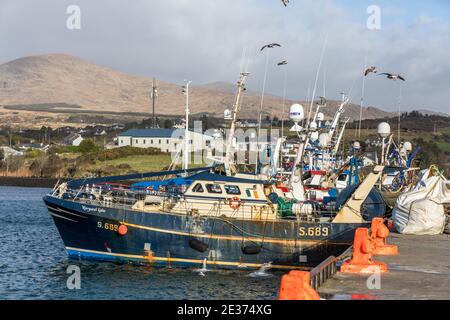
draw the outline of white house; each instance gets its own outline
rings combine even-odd
[[[64,140],[64,144],[71,146],[79,146],[82,141],[84,140],[81,135],[75,133],[71,133],[71,134],[67,136]]]
[[[10,157],[13,156],[22,156],[24,153],[20,151],[18,151],[10,147],[6,146],[1,146],[0,149],[4,150],[3,151],[3,154],[5,159]]]
[[[182,148],[184,137],[184,129],[131,129],[119,134],[117,138],[118,147],[129,146],[143,148],[148,148],[150,147],[159,149],[163,152],[175,152]],[[211,145],[211,141],[215,139],[211,136],[205,135],[197,132],[189,131],[189,136],[190,152],[200,151],[209,148]]]

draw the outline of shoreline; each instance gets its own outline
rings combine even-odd
[[[58,178],[53,178],[31,177],[16,177],[4,176],[0,176],[0,186],[22,187],[43,188],[53,188],[58,181],[59,180],[67,180],[63,178],[60,179]]]

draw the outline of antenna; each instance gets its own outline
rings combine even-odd
[[[182,93],[185,94],[186,98],[185,105],[185,121],[186,121],[185,125],[184,150],[183,165],[183,169],[186,170],[188,169],[189,161],[189,87],[191,83],[191,81],[185,80],[185,84],[182,87]]]
[[[155,128],[156,128],[155,108],[155,103],[158,96],[157,93],[156,79],[154,78],[153,77],[152,84],[152,90],[150,94],[152,101],[152,127]]]
[[[365,92],[365,86],[366,76],[367,75],[363,74],[362,87],[361,97],[360,106],[360,111],[358,127],[357,134],[358,132],[358,138],[359,140],[361,136],[361,132],[362,118],[363,108]],[[364,70],[366,70],[368,62],[368,47],[366,47],[365,61],[364,64]]]
[[[246,66],[245,65],[246,61],[245,63],[246,57],[247,47],[245,46],[243,46],[242,55],[241,54],[240,70],[241,74],[244,70],[245,71]]]
[[[261,130],[262,113],[263,109],[265,90],[267,79],[268,67],[269,61],[270,51],[274,46],[274,44],[270,44],[263,47],[261,50],[262,52],[266,47],[266,58],[264,75],[262,92],[261,95],[261,100],[260,104],[259,115],[257,143],[257,157],[255,167],[255,174],[256,174],[258,170],[259,156],[259,142]],[[278,47],[280,46],[279,44]]]
[[[323,45],[321,54],[318,67],[316,74],[315,82],[312,96],[309,109],[307,123],[307,127],[309,126],[312,109],[313,105],[313,100],[314,102],[317,87],[319,75],[323,59],[325,50],[326,50],[328,39],[328,34],[327,34]]]
[[[402,84],[400,81],[399,86],[399,90],[398,107],[398,142],[399,146],[400,144],[401,136],[400,138],[401,132],[401,110],[402,92]]]

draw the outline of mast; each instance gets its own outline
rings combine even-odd
[[[224,162],[226,173],[227,175],[231,175],[231,165],[234,161],[234,153],[232,150],[232,144],[236,128],[237,115],[240,110],[240,104],[242,93],[245,89],[245,83],[247,76],[251,73],[247,72],[241,72],[240,77],[237,84],[237,91],[235,96],[235,100],[233,106],[232,116],[231,117],[232,119],[228,135],[228,139],[226,143],[226,149]]]
[[[343,92],[342,94],[342,102],[337,111],[334,118],[329,131],[329,139],[332,139],[333,136],[337,126],[339,119],[341,115],[344,111],[344,107],[349,101],[345,94]]]
[[[184,93],[186,97],[185,104],[185,125],[184,144],[184,148],[183,165],[183,169],[186,170],[188,169],[189,161],[189,86],[191,82],[186,80],[185,84],[182,88],[182,92]]]
[[[152,127],[155,128],[156,128],[155,108],[155,104],[157,97],[157,91],[156,80],[157,79],[153,78],[152,83],[152,89],[151,93],[152,103]]]
[[[341,129],[341,131],[339,135],[338,139],[335,145],[334,150],[333,150],[335,155],[336,155],[344,133],[346,126],[350,119],[351,118],[347,118],[344,123]]]

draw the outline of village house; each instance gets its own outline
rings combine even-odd
[[[76,133],[72,133],[70,134],[64,138],[64,144],[68,146],[79,146],[82,141],[84,140],[81,135],[80,135]]]
[[[150,147],[159,149],[163,152],[176,152],[182,147],[184,138],[184,129],[165,129],[159,128],[157,129],[131,129],[121,133],[118,135],[117,142],[119,147],[128,146],[143,148],[148,148]],[[192,152],[203,150],[208,148],[211,146],[211,142],[214,138],[213,137],[196,132],[189,131],[189,151]]]

